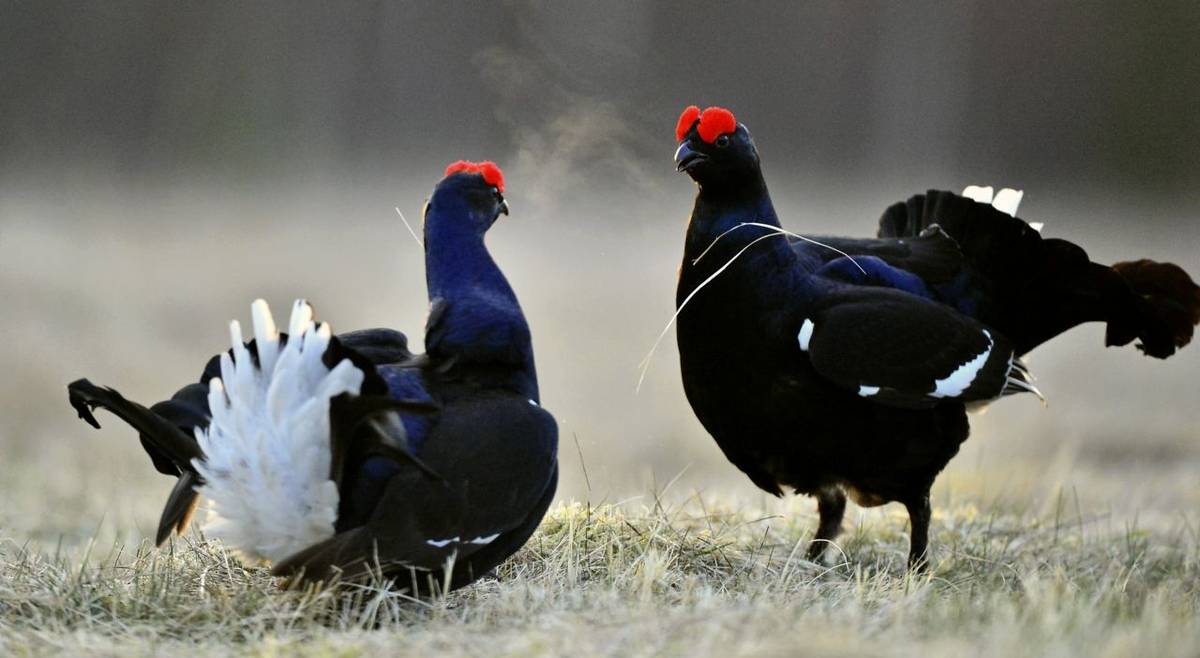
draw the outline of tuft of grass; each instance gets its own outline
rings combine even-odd
[[[160,550],[149,546],[44,550],[7,541],[0,543],[0,654],[149,655],[153,654],[360,656],[382,652],[404,655],[734,655],[927,656],[990,655],[1200,655],[1200,541],[1193,518],[1151,529],[1110,527],[1104,518],[1082,518],[1058,508],[1043,517],[959,504],[934,516],[934,569],[918,577],[903,570],[908,539],[902,513],[870,515],[846,531],[829,564],[803,560],[812,514],[780,516],[696,495],[684,502],[649,506],[558,504],[526,547],[487,580],[434,600],[418,601],[388,590],[385,583],[283,592],[263,568],[245,566],[215,543],[192,534]]]

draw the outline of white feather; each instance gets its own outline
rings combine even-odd
[[[1002,188],[995,196],[992,202],[993,207],[1011,216],[1015,217],[1020,203],[1023,197],[1023,191],[1006,188]]]
[[[1020,203],[1023,199],[1023,191],[1010,188],[1003,188],[993,196],[993,188],[989,186],[976,186],[972,185],[965,188],[961,195],[979,202],[992,205],[994,208],[1011,216],[1016,217]],[[1040,222],[1028,222],[1031,228],[1040,233],[1045,225]]]
[[[993,188],[990,186],[979,186],[971,185],[964,189],[962,196],[972,199],[977,202],[991,205],[993,197]]]
[[[206,458],[193,462],[204,481],[198,492],[209,501],[205,531],[253,560],[277,561],[333,535],[339,499],[335,484],[330,480],[329,399],[343,393],[358,394],[365,375],[346,359],[330,370],[322,360],[333,334],[327,324],[314,326],[311,307],[301,299],[294,307],[289,324],[289,340],[281,350],[275,323],[265,302],[257,299],[251,307],[259,362],[256,366],[242,342],[241,326],[235,321],[229,326],[234,357],[221,356],[221,377],[210,381],[209,402],[212,418],[207,430],[197,430],[197,438]]]
[[[808,351],[811,338],[816,325],[809,319],[805,319],[803,322],[798,335],[798,340],[799,346],[802,351]]]
[[[936,398],[956,397],[962,394],[974,380],[987,361],[994,346],[994,342],[991,335],[987,330],[983,330],[983,334],[988,340],[988,345],[986,349],[974,358],[958,367],[947,378],[935,380],[935,391],[929,395]]]

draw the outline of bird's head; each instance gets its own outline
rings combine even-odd
[[[745,179],[753,180],[760,177],[759,158],[754,142],[745,126],[737,122],[732,112],[722,107],[710,107],[702,111],[695,105],[686,108],[681,115],[676,126],[676,137],[678,145],[675,155],[677,170],[686,173],[702,187],[742,183]]]
[[[450,221],[461,223],[461,227],[475,230],[480,234],[486,232],[501,214],[507,215],[509,210],[504,198],[504,181],[503,172],[495,163],[488,161],[478,163],[460,160],[449,165],[425,207],[425,219],[428,223],[432,217],[437,217],[439,221]]]

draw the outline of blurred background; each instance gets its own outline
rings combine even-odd
[[[562,424],[560,498],[599,502],[702,493],[810,512],[811,501],[772,503],[726,462],[683,400],[672,334],[658,351],[640,393],[637,366],[671,315],[675,277],[694,186],[672,169],[674,121],[686,104],[728,106],[751,128],[784,226],[807,234],[871,234],[884,206],[920,191],[988,184],[1025,189],[1022,216],[1047,223],[1045,234],[1079,242],[1101,263],[1146,255],[1200,270],[1200,3],[782,2],[261,2],[171,3],[131,0],[97,3],[0,1],[0,374],[0,536],[45,543],[150,536],[171,481],[154,473],[131,431],[107,415],[100,433],[74,419],[64,384],[83,375],[148,403],[194,379],[209,356],[225,347],[227,320],[247,317],[250,300],[263,295],[279,310],[304,295],[337,330],[386,325],[405,330],[418,346],[426,305],[421,251],[397,218],[396,207],[413,223],[447,162],[491,158],[505,168],[512,214],[490,233],[490,246],[517,290],[533,329],[545,404]],[[1009,399],[974,419],[975,434],[935,488],[935,504],[1011,505],[1041,514],[1064,500],[1121,525],[1192,512],[1200,506],[1200,347],[1155,363],[1131,349],[1104,351],[1102,327],[1089,325],[1034,352],[1029,360],[1050,403]]]

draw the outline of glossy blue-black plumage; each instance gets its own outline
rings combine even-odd
[[[477,174],[459,173],[448,177],[439,184],[426,207],[424,232],[427,249],[427,283],[431,312],[426,331],[426,351],[435,358],[467,360],[479,367],[476,376],[495,375],[488,384],[510,390],[540,403],[530,332],[514,292],[484,244],[484,236],[500,211],[494,200],[500,199],[497,192],[478,189]]]
[[[924,565],[929,517],[928,492],[935,478],[969,434],[964,405],[1033,389],[1018,356],[1082,321],[1107,321],[1109,345],[1140,339],[1144,352],[1163,358],[1188,341],[1200,316],[1200,291],[1178,266],[1141,261],[1108,267],[1091,262],[1081,248],[1061,240],[1044,239],[1025,222],[989,206],[950,193],[932,191],[887,209],[876,238],[815,237],[821,245],[784,236],[761,171],[758,150],[743,124],[722,139],[703,141],[693,124],[677,150],[677,167],[695,180],[699,188],[687,233],[677,292],[679,348],[684,389],[693,410],[728,458],[764,490],[780,495],[785,487],[817,497],[822,522],[808,554],[815,559],[838,531],[847,493],[866,506],[898,501],[907,506],[913,525],[910,565]]]
[[[431,306],[425,337],[426,355],[377,364],[376,370],[393,398],[436,402],[442,409],[437,415],[399,413],[406,448],[446,481],[440,495],[424,503],[429,514],[446,516],[418,539],[433,581],[440,582],[441,572],[428,560],[456,556],[457,565],[450,584],[458,587],[484,574],[523,544],[540,520],[552,498],[557,478],[557,432],[552,417],[541,409],[529,328],[513,290],[487,249],[483,238],[505,207],[501,195],[474,173],[459,173],[446,177],[435,189],[424,212],[427,287]],[[372,516],[388,513],[377,508],[387,503],[379,483],[404,476],[403,466],[376,455],[361,464],[359,497]],[[300,568],[321,571],[348,549],[333,543],[282,566],[284,572]],[[353,546],[368,541],[361,529],[347,527],[344,542]]]
[[[440,585],[462,586],[485,574],[520,547],[536,527],[552,500],[557,480],[557,429],[552,417],[541,408],[529,328],[513,290],[484,245],[484,234],[507,208],[499,191],[475,173],[459,173],[446,177],[435,189],[425,213],[426,270],[431,310],[425,337],[426,355],[413,355],[403,334],[386,328],[339,333],[326,356],[328,362],[350,357],[366,375],[361,397],[335,400],[331,409],[333,473],[341,495],[335,536],[275,565],[277,574],[315,579],[364,573],[376,559],[386,572],[402,575],[398,584],[422,593]],[[197,475],[176,445],[208,422],[207,382],[220,373],[217,357],[211,359],[199,382],[185,387],[171,399],[146,410],[82,381],[71,385],[72,402],[86,419],[92,407],[105,406],[133,423],[158,470],[180,478],[160,524],[159,541],[184,528],[195,504]],[[448,580],[442,569],[451,557],[456,565]]]

